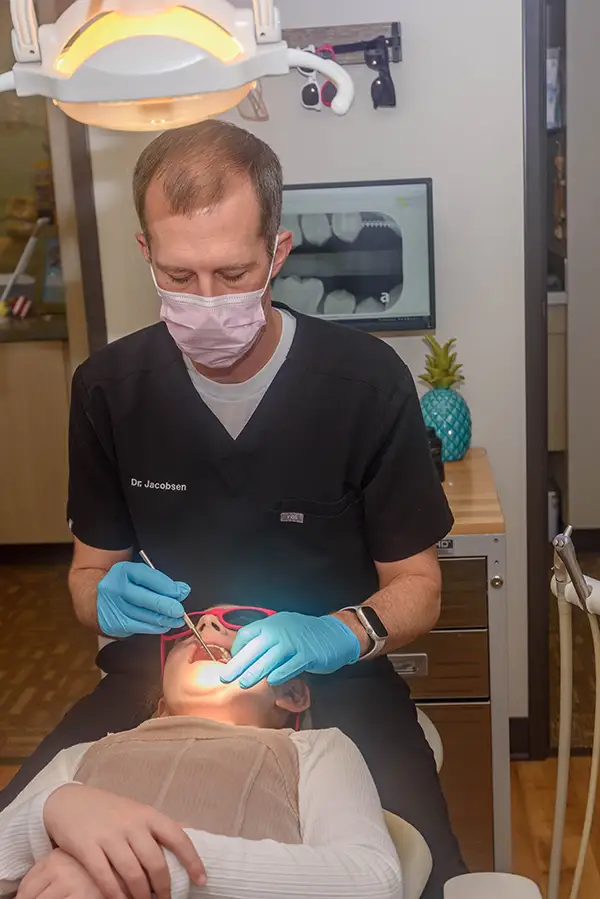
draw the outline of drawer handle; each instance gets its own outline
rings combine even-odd
[[[428,675],[428,655],[424,653],[416,654],[392,654],[390,657],[394,668],[397,673],[405,677],[412,677],[416,676],[423,677]]]

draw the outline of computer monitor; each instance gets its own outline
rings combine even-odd
[[[293,185],[284,186],[282,226],[293,234],[293,249],[273,284],[273,300],[300,312],[371,331],[423,331],[435,328],[435,303],[432,192],[432,179],[399,179],[386,181]]]

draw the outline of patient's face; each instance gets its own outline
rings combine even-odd
[[[221,665],[228,661],[237,631],[227,626],[220,615],[212,614],[209,608],[195,624],[217,661],[212,660],[194,636],[185,637],[175,643],[167,656],[163,676],[163,697],[162,710],[164,714],[204,717],[229,723],[266,727],[283,727],[288,725],[291,713],[302,712],[310,706],[310,696],[307,684],[302,679],[294,679],[281,687],[273,688],[264,680],[251,689],[242,689],[238,682],[223,684],[220,679]],[[233,606],[219,606],[220,610],[238,608]]]

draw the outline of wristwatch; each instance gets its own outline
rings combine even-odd
[[[360,657],[359,661],[366,660],[378,654],[383,647],[388,636],[388,632],[376,611],[370,605],[356,605],[343,608],[339,611],[353,611],[369,637],[373,644],[372,646],[365,654]]]

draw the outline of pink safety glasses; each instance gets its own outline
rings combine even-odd
[[[209,615],[217,619],[224,628],[237,632],[244,626],[276,614],[274,610],[258,607],[246,606],[244,607],[226,608],[218,607],[210,608],[199,612],[189,613],[189,617],[196,628],[200,629],[200,622],[203,617]],[[184,626],[183,628],[161,635],[160,651],[161,665],[161,674],[164,670],[167,651],[167,644],[192,636],[192,631]],[[300,731],[301,715],[297,713],[295,723],[295,730]],[[205,629],[201,632],[204,639],[210,642]]]
[[[265,609],[260,607],[245,606],[232,608],[215,607],[199,612],[189,613],[190,620],[199,629],[201,620],[204,616],[209,615],[217,619],[224,628],[236,632],[246,625],[258,621],[275,614],[274,610]],[[191,630],[185,626],[177,630],[173,630],[161,636],[161,644],[160,648],[161,658],[161,674],[164,670],[167,650],[167,644],[191,636]],[[205,632],[201,635],[206,639]]]
[[[337,89],[333,81],[327,80],[321,85],[319,81],[315,70],[304,67],[298,67],[298,71],[307,79],[301,91],[301,101],[303,108],[320,112],[323,106],[330,108],[333,100],[337,93]],[[336,60],[335,50],[329,43],[315,49],[314,45],[309,45],[306,50],[325,59]]]

